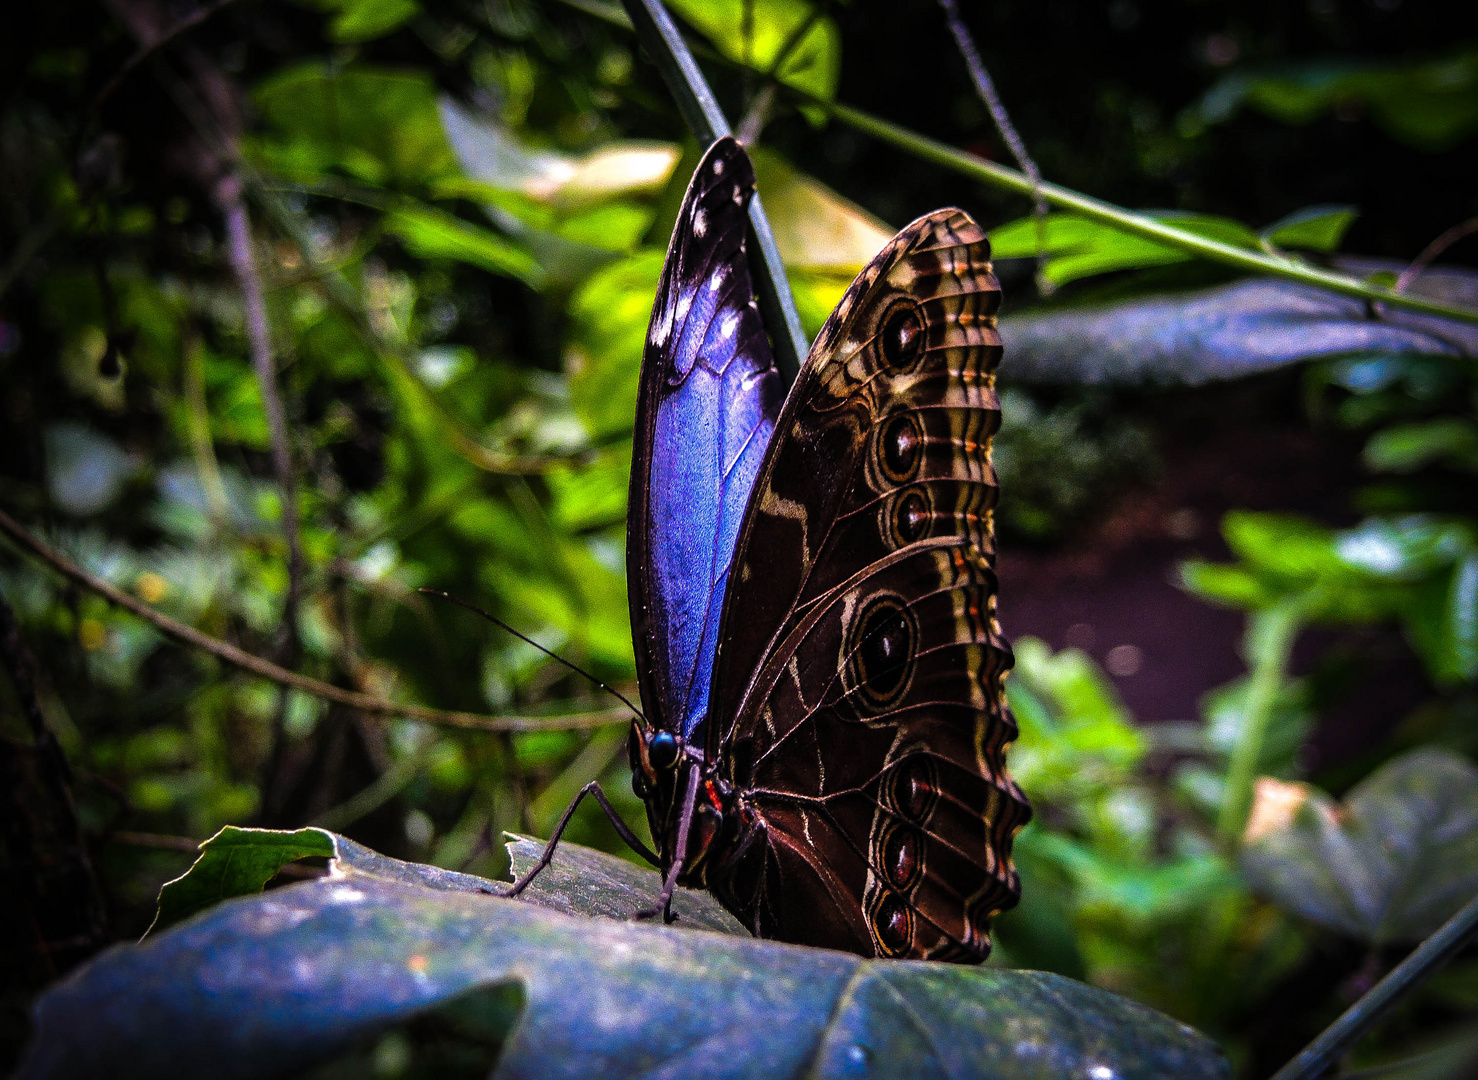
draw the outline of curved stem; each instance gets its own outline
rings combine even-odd
[[[623,707],[562,716],[497,716],[436,709],[412,704],[399,703],[338,687],[291,671],[173,619],[78,566],[0,510],[0,532],[69,579],[147,621],[165,635],[206,652],[246,672],[376,717],[399,717],[420,722],[480,731],[509,732],[582,729],[627,722],[630,716]]]

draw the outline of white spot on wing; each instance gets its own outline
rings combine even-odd
[[[706,216],[702,208],[698,208],[694,210],[692,229],[694,236],[701,238],[706,234],[707,225],[706,220]]]
[[[717,292],[721,286],[727,275],[727,267],[720,265],[714,272],[709,281],[709,292]]]
[[[720,324],[719,328],[720,338],[725,339],[729,338],[733,335],[738,319],[738,312],[730,312],[723,319]]]
[[[723,174],[724,164],[722,160],[715,160],[713,163],[713,171],[715,175],[719,175]]]
[[[740,186],[736,184],[733,189],[732,197],[734,202],[736,205],[742,203],[742,191]]]
[[[679,298],[676,305],[675,318],[680,319],[685,318],[692,305],[693,295],[692,291],[685,291]]]
[[[671,331],[674,320],[673,308],[668,307],[659,321],[653,325],[650,335],[650,341],[653,346],[661,347],[666,341]]]

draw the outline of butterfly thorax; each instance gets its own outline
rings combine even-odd
[[[634,792],[645,801],[650,829],[663,872],[667,872],[676,858],[681,818],[690,783],[696,783],[693,810],[679,882],[685,886],[706,888],[728,875],[753,842],[763,825],[742,792],[718,772],[717,762],[706,763],[702,749],[665,730],[633,724],[629,744]]]

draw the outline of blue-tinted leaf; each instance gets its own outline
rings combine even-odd
[[[1336,551],[1342,560],[1369,573],[1397,580],[1413,580],[1441,570],[1475,548],[1475,539],[1471,528],[1457,522],[1444,520],[1425,515],[1414,515],[1397,519],[1372,518],[1353,529],[1340,533],[1336,541]]]
[[[1390,309],[1379,319],[1371,319],[1364,302],[1289,282],[1254,279],[1206,290],[1032,314],[1009,315],[999,321],[1005,349],[1001,375],[1011,381],[1042,384],[1191,385],[1247,376],[1311,358],[1367,353],[1478,357],[1478,326]],[[1446,270],[1422,275],[1419,292],[1459,303],[1478,304],[1478,273]],[[1405,371],[1373,370],[1361,374],[1375,380],[1405,377]],[[1355,273],[1379,264],[1364,260],[1342,264]]]
[[[18,1074],[25,1080],[84,1075],[242,1078],[302,1071],[414,1016],[482,989],[517,983],[524,1009],[503,1045],[496,1077],[639,1077],[667,1068],[700,1077],[819,1076],[1049,1078],[1072,1076],[1223,1078],[1230,1070],[1214,1045],[1191,1029],[1127,999],[1051,974],[901,961],[865,961],[853,955],[644,923],[566,915],[537,905],[352,872],[345,877],[308,882],[224,904],[139,946],[117,946],[48,993],[36,1007],[35,1038]]]
[[[80,517],[97,513],[112,504],[122,492],[129,479],[138,471],[141,463],[124,451],[112,438],[82,423],[64,421],[49,426],[44,433],[47,488],[52,502],[65,513]]]

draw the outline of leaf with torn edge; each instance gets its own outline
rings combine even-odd
[[[1374,944],[1417,940],[1429,934],[1478,893],[1478,770],[1461,756],[1425,747],[1391,761],[1355,787],[1341,804],[1310,784],[1290,784],[1266,778],[1260,781],[1245,838],[1242,867],[1255,889],[1281,907],[1328,928]]]

